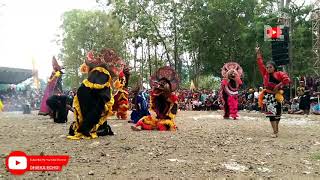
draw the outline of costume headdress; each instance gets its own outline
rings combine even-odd
[[[62,69],[60,65],[58,63],[55,57],[56,56],[53,56],[52,61],[52,66],[55,71],[60,71]]]
[[[150,85],[155,86],[156,83],[160,81],[160,80],[164,78],[169,81],[171,86],[171,90],[174,91],[179,87],[179,80],[180,82],[178,75],[175,70],[168,66],[163,67],[159,68],[157,72],[152,76],[151,75],[150,81]]]
[[[88,52],[87,55],[87,59],[86,59],[84,64],[81,67],[81,71],[83,72],[87,72],[85,66],[85,65],[92,69],[93,68],[100,66],[102,66],[106,67],[113,73],[117,75],[118,74],[121,72],[125,64],[121,58],[117,55],[113,49],[105,48],[101,50],[100,53],[96,53],[93,51]]]
[[[239,64],[235,62],[229,62],[225,64],[224,65],[221,70],[221,74],[223,78],[228,78],[228,74],[233,71],[236,73],[236,76],[240,77],[238,78],[242,77],[243,73],[243,70]]]

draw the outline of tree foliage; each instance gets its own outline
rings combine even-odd
[[[202,86],[200,81],[205,77],[215,76],[220,77],[220,69],[224,63],[231,61],[238,62],[243,68],[245,73],[244,80],[245,85],[256,85],[262,81],[257,68],[254,49],[259,43],[266,61],[271,59],[271,43],[264,41],[264,25],[278,25],[277,21],[279,16],[277,0],[264,0],[260,1],[252,0],[137,0],[97,0],[100,5],[117,17],[119,23],[113,16],[94,12],[100,14],[100,19],[104,19],[111,24],[115,24],[112,31],[104,31],[100,33],[86,23],[80,26],[81,22],[87,22],[88,16],[81,17],[75,12],[66,22],[71,21],[66,29],[68,33],[74,33],[64,45],[65,51],[71,48],[76,50],[64,57],[80,60],[81,49],[88,50],[87,46],[93,47],[92,43],[97,42],[97,46],[106,41],[100,39],[104,33],[111,34],[109,37],[116,41],[107,44],[117,49],[125,51],[137,76],[142,77],[144,81],[162,65],[169,65],[177,70],[184,85],[193,80],[198,87]],[[312,7],[304,5],[299,6],[292,2],[290,6],[282,10],[291,17],[292,29],[292,45],[293,71],[289,75],[294,76],[311,72],[312,66],[312,53],[311,22],[309,18]],[[92,37],[75,34],[75,32],[90,32]],[[99,23],[91,26],[101,27]],[[77,30],[75,23],[82,30]],[[80,39],[71,38],[79,35]]]
[[[93,11],[74,10],[63,13],[63,23],[61,27],[63,31],[61,42],[63,47],[61,51],[61,58],[63,62],[65,69],[66,73],[64,81],[67,86],[73,87],[77,87],[83,77],[80,76],[79,69],[80,65],[84,62],[86,55],[90,50],[94,49],[98,50],[106,47],[115,49],[120,55],[124,53],[124,41],[123,32],[120,26],[117,18],[110,14],[106,14],[105,12],[101,11]]]

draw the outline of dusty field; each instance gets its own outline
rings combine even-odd
[[[24,115],[16,113],[0,113],[0,155],[2,162],[0,166],[0,179],[115,179],[231,179],[270,179],[320,179],[320,116],[315,116],[285,115],[280,124],[280,137],[276,139],[270,138],[271,128],[267,119],[260,113],[241,113],[241,120],[235,121],[222,119],[221,112],[179,112],[176,122],[179,128],[178,132],[133,132],[130,128],[131,124],[120,120],[109,120],[116,135],[111,137],[104,137],[93,140],[86,140],[74,141],[65,139],[72,118],[70,114],[68,125],[56,124],[47,117],[32,115]],[[61,172],[28,172],[18,177],[10,175],[5,169],[5,158],[12,150],[20,150],[25,152],[29,155],[38,155],[42,152],[48,155],[70,155],[71,158],[67,167]]]

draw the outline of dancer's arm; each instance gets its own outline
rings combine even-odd
[[[264,66],[262,55],[259,47],[257,47],[256,50],[257,58],[257,62],[259,70],[263,77],[265,74],[267,74],[267,71],[265,65]]]
[[[284,72],[279,71],[277,72],[276,73],[276,78],[280,80],[281,82],[275,86],[274,91],[278,91],[278,90],[283,88],[285,86],[290,84],[290,79],[288,75]]]
[[[278,74],[279,74],[281,81],[281,82],[283,86],[288,85],[289,85],[291,80],[290,79],[287,73],[283,72],[279,72]]]

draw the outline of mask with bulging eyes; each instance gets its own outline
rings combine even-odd
[[[236,75],[236,72],[233,70],[232,70],[228,72],[228,78],[231,79],[235,79]]]
[[[162,79],[160,81],[156,83],[154,91],[154,95],[159,96],[157,95],[165,94],[165,95],[170,93],[171,91],[170,85],[166,80]]]

